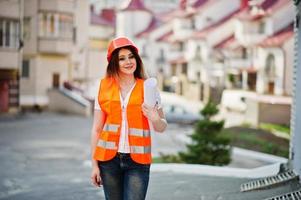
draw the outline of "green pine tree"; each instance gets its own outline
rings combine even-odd
[[[181,160],[187,163],[199,164],[216,165],[224,165],[230,163],[230,139],[223,135],[222,132],[224,124],[224,121],[216,121],[210,120],[214,115],[218,113],[217,105],[210,101],[209,101],[201,112],[204,118],[198,121],[195,126],[194,133],[190,136],[192,140],[191,144],[186,145],[188,151],[184,152],[180,152],[178,155]]]

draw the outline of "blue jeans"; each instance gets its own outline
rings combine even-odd
[[[149,180],[150,164],[140,164],[135,162],[131,159],[130,154],[118,153],[112,160],[106,161],[99,161],[98,163],[99,167],[105,195],[106,200],[144,200],[146,196],[148,185]]]

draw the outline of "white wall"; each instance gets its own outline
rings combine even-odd
[[[215,2],[210,6],[206,7],[206,10],[203,10],[203,9],[195,15],[196,27],[197,30],[203,29],[204,27],[216,22],[223,18],[225,16],[232,12],[240,7],[240,0],[231,0],[231,4],[227,1],[220,0]]]
[[[117,17],[116,26],[116,36],[126,36],[132,38],[134,38],[135,35],[144,30],[148,27],[150,23],[152,18],[151,14],[145,11],[121,11],[116,13]]]
[[[273,15],[272,14],[271,18],[273,22],[273,31],[276,32],[282,28],[286,26],[292,22],[293,22],[295,15],[295,9],[293,5],[293,2],[292,2],[290,3],[289,3],[284,6]]]
[[[114,31],[113,27],[106,26],[94,25],[93,24],[89,26],[89,37],[91,38],[100,39],[104,39],[112,37],[114,33]]]
[[[268,82],[267,77],[265,74],[266,60],[269,54],[275,55],[274,56],[275,60],[276,72],[276,77],[275,81],[274,94],[279,95],[283,95],[284,89],[284,64],[285,66],[284,59],[284,53],[282,49],[280,48],[274,47],[276,48],[259,48],[258,51],[258,57],[256,58],[258,66],[257,78],[256,89],[257,92],[262,94],[266,91],[267,91],[268,86]]]

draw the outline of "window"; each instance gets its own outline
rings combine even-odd
[[[147,57],[147,52],[146,48],[147,50],[146,44],[142,46],[141,56],[143,57]]]
[[[188,66],[187,63],[183,63],[182,66],[182,73],[186,75],[187,75],[187,70]]]
[[[163,49],[160,49],[160,54],[158,58],[157,59],[157,63],[161,63],[165,62],[165,58],[164,51]]]
[[[73,30],[73,20],[72,16],[64,14],[60,14],[59,17],[59,26],[58,24],[59,29],[59,33],[60,37],[68,38],[72,38]]]
[[[19,45],[19,25],[18,21],[14,20],[6,19],[0,19],[0,47],[5,48],[13,48],[17,49]]]
[[[179,42],[179,49],[180,51],[184,51],[184,42]]]
[[[201,55],[201,47],[198,45],[195,52],[195,56],[194,59],[198,61],[201,61],[202,60]]]
[[[72,34],[73,43],[76,44],[77,40],[77,28],[75,27],[73,27],[73,36]]]
[[[265,70],[266,76],[267,76],[269,81],[271,82],[275,80],[276,76],[276,71],[275,60],[275,56],[273,54],[269,54],[267,57],[266,62],[266,66]]]
[[[29,78],[30,62],[29,60],[23,60],[22,65],[22,74],[21,74],[23,78]]]
[[[175,64],[172,64],[171,67],[171,74],[172,76],[176,76],[176,73],[177,69],[176,71],[177,67]]]
[[[30,26],[31,21],[29,17],[25,17],[27,18],[24,18],[23,23],[23,36],[24,40],[29,40],[30,38],[30,34],[31,24]]]
[[[244,48],[242,50],[242,58],[245,59],[246,59],[248,54],[247,55],[247,50],[248,49]]]
[[[191,20],[191,27],[194,31],[196,28],[196,21],[193,17]]]
[[[263,34],[264,32],[265,34],[265,22],[263,21],[262,20],[259,24],[259,33]]]
[[[39,36],[46,37],[55,37],[72,39],[73,35],[73,16],[71,15],[59,13],[52,13],[47,12],[43,13],[39,13]]]

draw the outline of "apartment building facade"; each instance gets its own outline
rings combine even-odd
[[[21,79],[20,86],[20,102],[21,106],[30,106],[34,105],[43,106],[47,106],[48,102],[47,90],[52,87],[60,87],[64,81],[69,81],[73,79],[76,74],[76,70],[82,69],[85,64],[83,55],[86,52],[81,50],[87,42],[88,33],[84,31],[88,29],[89,5],[83,1],[71,0],[56,0],[52,1],[40,0],[28,0],[24,5],[24,45],[22,67],[22,71],[25,72]]]
[[[19,79],[20,73],[19,68],[22,57],[21,47],[20,40],[20,19],[21,15],[20,11],[21,9],[19,0],[11,0],[9,1],[0,1],[0,61],[1,59],[0,66],[0,112],[17,112],[19,105]]]
[[[77,0],[55,0],[51,1],[43,0],[9,0],[0,2],[0,71],[0,86],[1,112],[10,112],[10,110],[17,110],[21,107],[32,106],[47,106],[49,101],[47,91],[53,87],[61,87],[65,81],[69,81],[86,76],[81,72],[85,69],[86,63],[86,58],[88,42],[89,12],[89,2]]]

